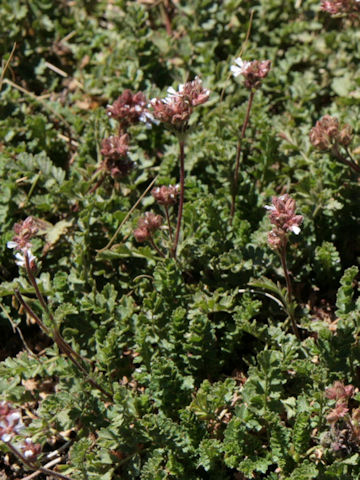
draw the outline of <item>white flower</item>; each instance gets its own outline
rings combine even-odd
[[[18,245],[17,242],[13,241],[8,241],[7,244],[7,248],[8,248],[12,249],[17,248]]]
[[[145,111],[143,111],[139,117],[139,120],[145,124],[147,128],[151,128],[152,126],[152,124],[158,125],[160,123],[159,120],[155,119],[151,112]]]
[[[276,208],[274,205],[265,205],[264,209],[265,207],[265,209],[273,211],[277,209]]]
[[[1,435],[0,439],[4,442],[6,443],[10,441],[12,437],[9,433],[5,433]]]
[[[301,230],[297,225],[294,225],[290,227],[290,229],[293,233],[297,235],[299,234]]]
[[[235,64],[237,65],[232,65],[230,69],[234,77],[236,77],[243,73],[250,66],[251,62],[245,61],[244,61],[239,57],[235,59]]]
[[[27,266],[26,265],[25,256],[26,254],[28,257],[29,262],[31,265],[31,262],[36,260],[36,257],[32,254],[31,250],[25,250],[23,254],[19,252],[18,252],[15,254],[16,262],[15,262],[18,266],[23,267]]]

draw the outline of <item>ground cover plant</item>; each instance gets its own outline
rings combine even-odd
[[[0,4],[0,165],[2,180],[0,195],[1,242],[0,325],[0,479],[58,478],[75,480],[246,479],[360,479],[360,428],[359,207],[359,2],[355,0],[255,0],[192,0],[12,1]]]

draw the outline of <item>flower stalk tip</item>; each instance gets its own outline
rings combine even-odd
[[[230,69],[234,77],[243,76],[245,80],[245,86],[250,90],[259,88],[261,85],[262,79],[266,77],[270,71],[271,65],[271,60],[258,61],[260,60],[249,61],[245,61],[239,57],[235,59],[235,65],[230,66]]]

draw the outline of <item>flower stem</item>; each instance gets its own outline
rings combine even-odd
[[[155,243],[153,238],[150,232],[149,233],[149,239],[150,243],[152,246],[161,257],[165,258],[165,256],[164,254]]]
[[[172,231],[171,224],[170,220],[169,213],[168,205],[164,205],[165,213],[165,214],[167,221],[169,232],[169,238],[171,243],[173,242]]]
[[[350,159],[350,160],[343,155],[341,153],[339,150],[337,145],[335,145],[332,149],[331,151],[337,159],[338,160],[342,163],[348,166],[354,171],[359,174],[360,172],[360,166],[354,162],[347,148],[346,151]]]
[[[6,444],[13,453],[14,454],[26,465],[31,469],[33,470],[37,470],[45,474],[46,475],[61,479],[62,480],[72,480],[71,477],[66,476],[41,466],[39,466],[35,463],[31,461],[24,456],[22,454],[16,447],[9,442],[6,442]]]
[[[183,210],[184,199],[185,179],[185,171],[184,167],[185,155],[184,153],[185,141],[183,138],[179,138],[179,148],[180,170],[180,192],[179,203],[177,223],[174,243],[172,251],[174,259],[176,258],[176,254],[179,238],[181,226]]]
[[[88,382],[106,396],[109,400],[113,400],[112,395],[101,387],[97,382],[90,377],[88,372],[81,362],[86,363],[85,359],[75,351],[73,349],[62,337],[57,327],[55,319],[38,287],[37,282],[30,265],[28,253],[26,251],[25,256],[25,266],[30,282],[35,290],[37,298],[47,314],[52,325],[52,332],[53,338],[61,351],[68,356],[68,357],[72,362],[83,374]],[[21,303],[29,314],[33,317],[36,322],[45,333],[49,335],[49,330],[32,310],[22,297],[19,291],[15,292]]]
[[[236,197],[238,192],[238,183],[240,163],[242,142],[244,138],[246,129],[249,121],[251,109],[255,93],[255,90],[251,90],[250,92],[246,114],[238,141],[237,145],[235,166],[233,184],[232,201],[231,205],[230,220],[231,225],[233,220],[235,210]]]
[[[286,254],[286,245],[279,250],[281,262],[286,282],[288,297],[288,301],[289,305],[288,312],[291,322],[293,331],[296,337],[300,340],[300,337],[295,318],[292,306],[293,297],[292,292],[292,286],[290,277],[287,265]]]

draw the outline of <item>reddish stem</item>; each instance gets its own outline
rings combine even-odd
[[[353,161],[349,151],[346,148],[346,151],[348,155],[351,160],[347,159],[344,155],[343,156],[339,150],[337,145],[335,145],[332,150],[332,152],[337,159],[342,163],[348,166],[354,171],[359,174],[360,172],[360,166]]]
[[[169,236],[171,244],[173,242],[172,231],[170,220],[169,214],[168,205],[164,205],[165,210],[165,214],[167,221],[169,232]]]
[[[153,238],[150,232],[149,233],[149,240],[152,246],[161,257],[165,258],[165,256],[163,252],[161,252],[161,251],[155,243]]]
[[[282,247],[279,252],[282,266],[283,269],[286,282],[288,297],[288,302],[290,306],[289,312],[289,315],[294,333],[296,337],[300,340],[300,337],[293,311],[291,304],[292,304],[292,286],[290,277],[287,265],[286,254],[286,246]]]
[[[184,198],[185,180],[185,171],[184,166],[185,156],[184,152],[185,142],[183,138],[179,138],[179,147],[180,169],[180,192],[179,203],[177,223],[175,237],[173,248],[173,255],[176,259],[176,254],[179,238],[181,226],[183,211]]]
[[[76,352],[72,348],[62,337],[58,329],[54,318],[44,298],[41,293],[31,268],[28,253],[26,251],[24,255],[25,259],[25,266],[30,282],[34,288],[37,297],[48,316],[52,324],[52,333],[55,341],[61,351],[68,356],[68,357],[77,368],[83,373],[90,384],[104,394],[109,400],[113,401],[112,395],[105,390],[95,381],[90,377],[87,371],[79,361],[86,361]],[[49,330],[27,304],[22,297],[18,290],[17,295],[23,306],[45,332],[45,333],[49,334]]]
[[[242,127],[240,136],[238,140],[237,146],[235,167],[233,183],[233,188],[231,208],[230,217],[230,224],[232,224],[233,219],[235,211],[235,206],[236,198],[238,191],[238,184],[239,172],[241,153],[242,142],[244,138],[246,129],[249,121],[251,109],[255,93],[255,90],[251,90],[250,93],[245,119]]]
[[[11,451],[19,458],[21,459],[21,461],[31,469],[40,471],[46,475],[48,476],[52,476],[58,478],[62,480],[72,480],[71,477],[66,476],[62,474],[58,473],[44,467],[38,465],[30,460],[29,460],[24,456],[22,454],[16,447],[9,442],[6,442],[6,444]]]

